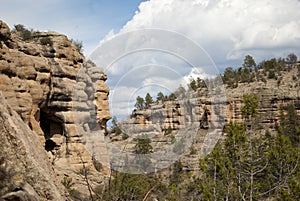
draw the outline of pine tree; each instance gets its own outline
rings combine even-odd
[[[153,103],[153,99],[151,95],[148,93],[147,93],[145,97],[145,108],[149,108],[152,103]]]

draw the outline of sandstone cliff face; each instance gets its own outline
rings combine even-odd
[[[7,103],[7,102],[0,91],[0,140],[1,144],[0,157],[2,160],[1,165],[1,177],[0,200],[26,200],[30,201],[37,200],[69,200],[67,193],[63,190],[64,188],[56,178],[47,155],[39,138],[23,121],[20,117]]]
[[[84,56],[79,52],[77,47],[65,36],[55,32],[32,32],[29,39],[24,40],[18,32],[12,32],[4,22],[0,21],[0,90],[11,108],[19,114],[24,123],[28,125],[30,129],[40,136],[41,144],[46,150],[50,159],[57,169],[61,170],[61,175],[66,169],[71,172],[82,167],[82,162],[92,165],[91,157],[80,140],[82,133],[95,129],[102,129],[104,133],[106,130],[106,123],[110,118],[108,102],[108,97],[109,89],[105,82],[107,77],[102,70],[90,62],[86,62]],[[38,146],[34,144],[27,146]]]
[[[259,104],[257,120],[261,128],[274,128],[279,122],[280,108],[291,104],[295,105],[296,110],[300,115],[300,81],[294,77],[299,78],[300,63],[296,64],[288,64],[291,70],[288,72],[282,72],[282,76],[280,84],[274,79],[268,79],[266,83],[261,81],[249,83],[239,83],[238,88],[232,88],[225,86],[226,101],[224,110],[225,120],[226,122],[235,121],[240,122],[242,119],[241,108],[243,104],[243,95],[248,94],[258,94],[259,98]],[[189,92],[186,99],[189,99],[189,108],[185,107],[182,100],[169,101],[156,103],[151,106],[149,110],[135,111],[133,114],[132,124],[150,125],[157,122],[153,121],[155,117],[149,118],[150,115],[157,115],[164,120],[161,124],[161,130],[166,131],[170,126],[172,130],[177,130],[181,128],[185,125],[185,121],[191,121],[199,124],[199,128],[208,129],[211,118],[212,109],[210,97],[208,95],[208,90],[205,88],[201,88],[194,92]]]
[[[249,83],[239,83],[238,88],[231,88],[225,85],[226,102],[220,106],[220,111],[224,114],[224,119],[220,118],[216,119],[212,117],[212,102],[210,98],[208,89],[204,87],[200,88],[196,91],[191,91],[186,94],[186,100],[179,100],[154,103],[148,110],[138,110],[133,113],[131,119],[127,120],[120,125],[125,131],[129,131],[130,135],[141,133],[147,133],[151,138],[154,150],[158,150],[171,144],[172,136],[175,136],[177,131],[185,127],[188,123],[198,125],[199,130],[197,134],[194,138],[190,150],[187,150],[181,160],[185,169],[196,173],[199,167],[198,162],[203,150],[208,150],[215,145],[209,143],[209,139],[205,142],[205,136],[209,134],[209,128],[216,128],[220,121],[228,122],[233,121],[239,122],[243,121],[242,117],[241,108],[243,105],[243,94],[258,94],[259,98],[259,103],[258,114],[256,118],[258,129],[269,130],[275,130],[280,120],[280,114],[281,108],[290,104],[294,105],[297,112],[300,116],[300,85],[299,76],[300,63],[295,64],[288,64],[287,67],[291,70],[281,72],[281,83],[274,79],[269,79],[265,82],[260,81]],[[133,150],[135,142],[128,139],[124,141],[118,136],[112,136],[112,142],[121,147],[126,145],[126,150],[129,152]],[[221,131],[219,137],[222,138],[221,133],[227,135]],[[189,104],[184,104],[188,100]]]

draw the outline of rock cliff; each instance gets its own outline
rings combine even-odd
[[[87,62],[84,57],[80,52],[76,44],[63,35],[55,32],[35,32],[24,29],[11,31],[5,23],[0,20],[0,89],[5,100],[31,130],[30,135],[32,138],[40,137],[40,144],[34,138],[31,145],[29,141],[26,146],[33,147],[41,145],[47,152],[49,158],[60,174],[66,174],[67,169],[70,173],[82,167],[82,162],[92,167],[92,162],[91,155],[87,151],[82,143],[81,138],[82,132],[97,129],[103,130],[104,134],[106,131],[106,123],[110,118],[108,99],[109,89],[105,82],[107,77],[103,71],[91,62]],[[6,132],[1,132],[1,136],[5,138]]]
[[[246,83],[240,83],[236,89],[225,85],[226,102],[224,105],[226,109],[223,113],[226,115],[225,122],[235,121],[240,122],[242,119],[241,108],[243,104],[243,95],[248,94],[258,94],[259,98],[259,104],[257,121],[262,128],[274,128],[279,122],[280,108],[292,103],[299,114],[300,114],[300,83],[299,79],[300,73],[300,63],[286,65],[289,71],[283,71],[278,79],[267,79],[265,82],[261,81]],[[205,86],[196,90],[197,91],[189,91],[186,95],[186,99],[188,99],[190,108],[185,107],[182,100],[168,101],[160,101],[151,105],[150,109],[133,111],[131,122],[132,124],[149,125],[155,123],[149,116],[157,115],[165,121],[161,123],[161,131],[165,132],[170,127],[173,131],[182,128],[185,124],[187,114],[193,116],[188,120],[199,124],[199,128],[208,129],[211,118],[211,103],[208,90]],[[278,81],[280,78],[280,84]]]
[[[192,144],[181,159],[184,169],[192,171],[199,168],[198,162],[204,148],[205,149],[210,149],[209,140],[204,144],[205,136],[209,134],[209,129],[217,128],[216,124],[219,120],[212,118],[212,102],[209,96],[209,90],[203,86],[195,90],[191,90],[185,94],[183,100],[165,101],[159,101],[153,104],[147,109],[134,111],[131,118],[123,122],[119,125],[125,132],[129,131],[130,135],[142,133],[148,134],[151,138],[154,150],[158,150],[166,146],[170,146],[172,140],[178,131],[182,129],[189,123],[198,125],[199,130],[197,135],[194,136]],[[225,103],[220,107],[225,119],[224,120],[225,124],[231,121],[241,122],[243,119],[241,111],[243,104],[243,95],[248,94],[257,94],[259,98],[258,114],[255,120],[258,126],[257,129],[274,131],[279,123],[281,109],[290,104],[294,105],[297,113],[300,115],[300,83],[299,79],[300,73],[300,63],[285,64],[284,70],[278,72],[278,79],[269,79],[266,75],[264,81],[259,81],[243,83],[239,83],[238,87],[234,88],[224,85],[225,89],[226,99]],[[112,135],[112,141],[117,145],[125,148],[128,152],[133,151],[135,142],[130,139],[125,140],[118,136]],[[221,137],[227,135],[223,131]],[[184,104],[188,100],[189,104]]]
[[[2,147],[0,151],[0,175],[1,179],[0,190],[0,201],[2,196],[3,200],[56,200],[69,200],[67,192],[64,192],[64,188],[60,182],[56,180],[55,175],[47,155],[43,148],[42,144],[35,132],[34,132],[27,126],[16,112],[7,103],[7,102],[0,91],[0,141]]]

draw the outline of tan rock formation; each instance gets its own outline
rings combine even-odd
[[[95,129],[101,129],[106,133],[106,122],[111,118],[109,113],[108,98],[109,89],[105,82],[107,77],[101,69],[85,61],[84,57],[78,50],[76,46],[64,35],[54,32],[32,32],[29,39],[23,40],[20,32],[11,32],[8,27],[4,22],[0,21],[0,90],[8,103],[20,116],[25,123],[39,136],[43,145],[48,152],[49,157],[61,172],[65,171],[71,172],[82,167],[82,157],[87,165],[92,167],[92,158],[82,143],[81,136],[84,132]]]
[[[192,154],[188,151],[181,159],[185,169],[189,171],[197,170],[199,167],[197,162],[202,153],[198,153],[202,150],[210,150],[209,139],[204,144],[205,136],[209,135],[209,129],[218,127],[223,120],[224,123],[232,121],[241,122],[242,118],[241,108],[243,105],[243,94],[258,94],[260,100],[256,120],[259,129],[271,130],[275,130],[277,125],[279,124],[281,107],[292,103],[300,116],[300,81],[295,79],[295,75],[299,75],[300,63],[295,64],[287,64],[290,70],[281,72],[282,79],[279,85],[276,79],[267,79],[266,83],[261,81],[249,83],[239,83],[238,88],[231,88],[225,85],[226,95],[226,102],[219,108],[213,107],[207,88],[199,88],[196,92],[190,91],[184,100],[180,100],[160,102],[153,104],[149,109],[143,110],[138,110],[133,112],[132,119],[123,122],[120,126],[131,135],[142,133],[148,134],[151,138],[154,150],[158,150],[169,145],[171,136],[175,136],[177,131],[191,124],[195,124],[199,126],[199,132],[194,138],[191,148],[198,150],[197,154]],[[119,137],[112,136],[112,142],[121,148],[125,147],[128,152],[132,152],[135,142],[129,139],[123,140]],[[213,108],[223,114],[224,118],[212,115]],[[220,135],[212,136],[211,137],[220,137]],[[215,143],[218,139],[211,141]],[[189,104],[185,104],[188,100]]]
[[[0,165],[2,169],[5,167],[4,171],[1,171],[1,178],[7,178],[3,181],[1,181],[0,196],[0,200],[51,200],[55,201],[60,200],[70,200],[69,196],[60,182],[56,178],[50,162],[41,142],[37,134],[30,129],[22,120],[18,114],[7,103],[7,102],[0,91],[0,140],[1,144],[0,157],[2,161]]]

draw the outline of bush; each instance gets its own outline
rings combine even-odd
[[[87,59],[87,63],[94,67],[96,67],[96,65],[93,61],[89,59],[88,61]]]
[[[29,40],[33,38],[32,35],[32,31],[30,31],[27,29],[26,29],[24,25],[18,24],[16,25],[14,25],[14,29],[13,31],[17,32],[21,37],[24,40]]]
[[[296,55],[294,53],[290,53],[292,54],[289,54],[287,58],[286,57],[287,62],[292,63],[296,63],[298,59]]]
[[[166,131],[165,130],[165,135],[167,135],[171,134],[173,130],[171,126],[170,125]]]
[[[274,71],[272,70],[270,70],[268,75],[268,79],[276,79],[276,76]]]
[[[138,154],[149,154],[153,152],[153,147],[151,145],[151,139],[150,139],[145,135],[142,136],[138,138],[135,138],[134,141],[136,141],[135,149],[135,153]]]
[[[72,180],[72,178],[70,178],[66,176],[65,176],[61,182],[69,192],[71,191],[73,186],[74,186],[74,184]]]
[[[41,45],[48,45],[52,46],[53,44],[53,42],[50,37],[43,37],[45,38],[41,38],[40,41]]]
[[[125,140],[129,138],[129,135],[125,133],[123,133],[122,136],[122,140]]]
[[[78,52],[82,53],[83,49],[83,45],[82,41],[76,40],[71,39],[71,41],[76,47],[78,51]]]

